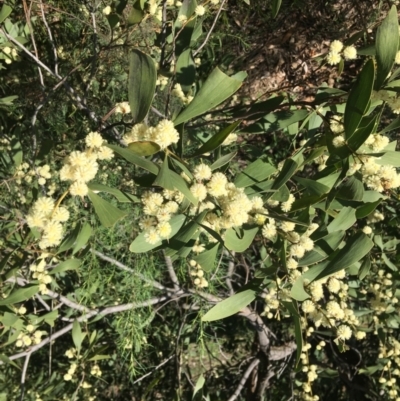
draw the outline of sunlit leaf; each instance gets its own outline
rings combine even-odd
[[[205,113],[221,103],[235,93],[239,89],[242,84],[242,81],[234,77],[229,77],[216,67],[211,73],[191,103],[180,113],[174,121],[174,125],[178,125]]]
[[[131,51],[130,58],[129,73],[128,96],[134,124],[141,122],[146,116],[151,105],[155,91],[157,76],[156,68],[153,59],[149,56],[136,49]]]
[[[128,149],[132,151],[135,154],[139,156],[149,156],[154,154],[160,151],[160,147],[156,142],[148,141],[136,141],[128,144]]]
[[[239,312],[244,308],[250,304],[256,297],[256,291],[249,289],[233,295],[226,299],[218,303],[213,307],[202,317],[201,321],[211,321],[220,320],[233,315]]]
[[[393,4],[387,16],[377,30],[375,47],[376,47],[377,70],[377,74],[375,88],[380,89],[386,80],[394,64],[399,42],[398,25],[398,18],[396,6]]]
[[[344,125],[346,138],[350,138],[354,134],[367,110],[371,96],[374,82],[375,70],[373,59],[369,59],[366,63],[363,68],[351,90],[347,101],[344,116]]]
[[[100,221],[103,226],[109,228],[113,226],[116,222],[126,216],[128,213],[119,209],[107,201],[96,195],[93,191],[89,190],[88,195],[94,207],[96,213]]]

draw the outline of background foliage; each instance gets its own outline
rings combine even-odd
[[[374,5],[373,12],[350,2],[321,5],[319,10],[310,9],[309,1],[144,1],[9,1],[0,9],[0,114],[1,118],[0,189],[0,294],[1,349],[0,400],[146,400],[150,399],[261,400],[355,400],[399,399],[400,356],[398,302],[399,234],[398,197],[400,157],[398,151],[399,34],[397,8],[389,2]],[[331,29],[318,25],[318,40],[300,57],[294,50],[301,40],[280,28],[285,20],[302,20],[310,33],[317,14],[330,20]],[[66,166],[73,166],[73,152],[96,153],[94,176],[78,189],[89,191],[80,197],[71,187],[80,180],[65,177]],[[161,223],[160,213],[149,212],[148,197],[163,193],[162,202],[177,200],[180,208],[169,214],[171,233],[149,241],[149,232]],[[69,214],[52,244],[46,227],[31,221],[47,198],[54,199],[46,225],[59,213]],[[261,67],[254,55],[260,55],[258,26],[268,27],[267,51],[274,51],[279,69]],[[97,131],[107,143],[91,146],[88,133]],[[209,166],[214,178],[199,179],[198,165]],[[352,27],[344,17],[357,10],[361,19]],[[207,192],[202,200],[197,185],[204,183]],[[216,176],[233,184],[219,187]],[[90,174],[89,164],[78,174]],[[285,82],[277,80],[286,68]],[[152,221],[146,230],[145,215]],[[274,88],[264,86],[265,77]],[[172,140],[164,144],[167,131]],[[350,57],[354,45],[358,54]]]

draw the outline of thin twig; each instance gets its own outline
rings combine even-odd
[[[230,259],[228,263],[228,268],[226,280],[226,283],[229,289],[231,295],[235,294],[234,293],[233,287],[232,284],[232,276],[234,272],[235,268],[235,264],[234,259],[235,254],[233,251]],[[228,252],[228,256],[230,256],[229,254]]]
[[[92,310],[88,313],[83,315],[75,320],[79,322],[86,321],[91,318],[95,316],[101,316],[103,317],[107,315],[150,306],[163,302],[170,298],[167,296],[162,296],[160,297],[153,298],[146,301],[135,303],[130,303],[107,307],[103,309],[96,309]],[[68,324],[68,325],[54,333],[50,338],[50,336],[41,341],[39,344],[32,346],[29,350],[13,355],[8,358],[11,360],[15,360],[26,356],[42,348],[49,343],[53,341],[72,330],[73,326],[73,323]],[[0,366],[4,363],[0,361]]]
[[[63,86],[64,86],[69,94],[80,110],[85,111],[89,118],[97,124],[102,128],[107,128],[107,125],[92,111],[86,106],[86,100],[81,98],[81,97],[67,82],[63,82]],[[5,32],[3,28],[0,27],[0,31],[4,36],[18,47],[31,58],[40,66],[44,69],[52,76],[62,81],[65,79],[54,72],[47,66],[37,57],[28,50],[27,48]],[[120,141],[120,135],[115,128],[112,130],[116,139]]]
[[[254,369],[258,366],[260,362],[260,358],[255,358],[250,364],[244,373],[240,381],[238,386],[235,391],[232,395],[228,400],[229,401],[235,401],[238,397],[250,375]]]
[[[23,401],[25,392],[25,383],[26,375],[29,363],[30,358],[32,353],[28,353],[25,358],[25,359],[21,375],[21,384],[20,382],[21,390],[20,401]]]
[[[40,0],[40,5],[42,17],[43,22],[46,27],[50,41],[53,50],[54,58],[54,68],[55,74],[59,75],[58,74],[58,58],[57,51],[53,38],[51,30],[46,19],[43,5],[42,0]]]
[[[173,266],[173,263],[170,257],[165,254],[165,252],[164,251],[164,256],[168,271],[170,278],[173,284],[175,290],[178,291],[180,288],[180,284]]]
[[[92,249],[92,253],[99,257],[99,258],[108,262],[114,265],[120,269],[131,273],[135,275],[151,285],[156,288],[162,290],[170,291],[171,289],[168,288],[163,285],[157,281],[149,279],[142,274],[132,269],[118,261],[108,256],[107,256],[100,252]]]
[[[23,0],[23,5],[25,14],[25,18],[28,25],[32,43],[36,55],[38,58],[38,52],[35,39],[30,17],[30,9],[28,14],[28,8],[25,0]],[[38,68],[39,77],[41,85],[43,88],[45,87],[43,75],[40,66]]]
[[[171,360],[175,355],[176,354],[172,354],[171,356],[166,359],[158,365],[150,372],[149,372],[142,376],[138,379],[136,380],[132,383],[133,385],[141,381],[147,377],[151,375]]]
[[[36,297],[38,301],[42,304],[47,311],[49,311],[52,309],[49,306],[42,298],[39,294],[36,294]]]
[[[212,32],[214,29],[218,19],[226,0],[223,0],[214,19],[213,23],[209,31],[206,36],[206,37],[204,41],[197,50],[193,53],[193,57],[195,57],[204,47],[207,43],[210,37]]]
[[[95,76],[97,59],[98,54],[97,53],[97,44],[98,40],[97,27],[96,20],[95,11],[96,10],[92,9],[90,14],[91,14],[93,30],[93,36],[92,34],[93,40],[93,55],[91,69],[90,75],[84,92],[85,96],[86,96],[88,92],[94,76]]]

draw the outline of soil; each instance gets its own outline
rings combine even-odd
[[[233,30],[232,34],[247,40],[245,49],[240,41],[236,45],[236,52],[239,56],[229,67],[234,71],[245,70],[248,74],[247,84],[243,86],[241,95],[253,100],[266,97],[272,92],[285,90],[295,96],[297,100],[311,101],[316,88],[325,82],[330,86],[340,87],[347,86],[362,65],[365,57],[345,63],[343,72],[339,77],[338,66],[330,66],[322,61],[328,51],[330,42],[336,39],[344,42],[359,32],[363,32],[362,37],[354,44],[357,48],[373,43],[373,34],[376,27],[389,9],[387,5],[375,0],[338,0],[332,1],[310,0],[284,0],[276,19],[271,19],[271,1],[257,0],[249,7],[241,0],[236,0],[236,4],[229,3],[228,15],[232,20],[230,24]]]

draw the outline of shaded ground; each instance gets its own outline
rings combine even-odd
[[[240,56],[229,65],[234,72],[244,68],[248,74],[247,84],[243,88],[243,95],[255,99],[270,91],[286,90],[303,100],[310,100],[314,89],[324,82],[339,87],[346,84],[362,63],[361,59],[345,63],[344,71],[337,83],[338,73],[337,66],[322,65],[321,60],[328,51],[329,43],[336,39],[344,41],[360,31],[365,32],[356,43],[357,48],[372,42],[372,32],[383,16],[388,8],[373,0],[334,1],[304,0],[284,1],[276,20],[271,19],[270,2],[264,1],[253,2],[249,9],[242,0],[236,0],[237,5],[230,3],[228,15],[231,19],[232,34],[245,39],[245,45],[239,41],[236,46],[236,53]]]

